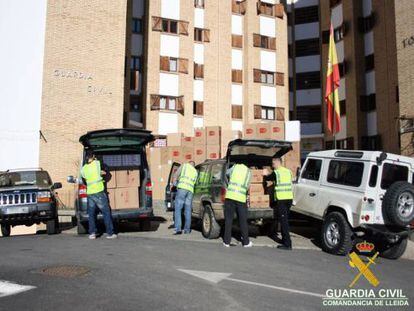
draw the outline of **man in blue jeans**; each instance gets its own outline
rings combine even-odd
[[[104,182],[102,176],[106,173],[101,170],[100,162],[97,160],[92,152],[88,152],[86,156],[87,162],[82,168],[81,173],[82,177],[86,183],[87,187],[88,216],[89,226],[89,239],[96,239],[96,216],[99,209],[103,216],[107,235],[107,239],[113,239],[118,237],[114,232],[111,214],[107,195],[104,191]]]
[[[177,193],[175,199],[175,221],[174,219],[175,227],[175,235],[182,234],[181,214],[184,206],[185,221],[184,230],[185,235],[191,233],[191,221],[192,201],[194,190],[194,186],[197,179],[198,174],[193,161],[189,161],[188,163],[183,164],[181,168],[177,171],[176,176],[176,181]]]

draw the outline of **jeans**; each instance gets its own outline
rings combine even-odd
[[[278,220],[281,224],[282,244],[288,247],[292,246],[289,229],[289,214],[290,208],[292,204],[292,200],[277,200],[276,203]]]
[[[238,217],[242,240],[242,244],[245,245],[249,244],[248,226],[247,217],[247,208],[246,203],[242,203],[231,199],[226,199],[225,201],[224,210],[225,221],[224,244],[230,244],[232,235],[232,230],[234,214],[236,211]]]
[[[97,229],[96,228],[96,217],[99,210],[100,210],[103,216],[106,230],[106,233],[111,236],[114,232],[111,213],[109,206],[108,197],[103,191],[95,194],[88,195],[87,200],[88,198],[88,212],[89,230],[89,234],[96,234]]]
[[[181,219],[182,221],[182,210],[184,206],[185,223],[184,228],[184,232],[189,233],[191,230],[191,219],[192,203],[193,193],[187,190],[182,189],[178,189],[175,199],[175,220],[174,218],[175,228],[176,232],[181,232],[182,228]]]

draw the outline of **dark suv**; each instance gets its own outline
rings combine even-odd
[[[1,230],[3,237],[9,236],[11,231],[12,226],[24,225],[29,226],[36,224],[45,223],[47,227],[47,234],[58,234],[59,226],[57,208],[57,203],[54,191],[62,187],[61,183],[52,183],[51,179],[47,171],[40,169],[24,169],[22,170],[11,170],[0,173],[0,216]]]
[[[226,175],[227,169],[234,163],[243,163],[249,167],[253,167],[260,169],[266,166],[271,166],[273,156],[282,156],[291,150],[292,146],[290,142],[270,140],[244,140],[238,139],[229,143],[226,157],[222,159],[207,161],[196,166],[199,176],[195,186],[192,210],[192,216],[194,219],[201,220],[202,235],[206,238],[210,239],[219,238],[221,227],[224,221],[224,202],[228,181]],[[259,207],[251,208],[248,201],[248,220],[253,221],[259,221],[266,225],[270,224],[273,217],[273,211],[269,205]],[[169,178],[169,182],[166,189],[166,205],[167,209],[174,209],[174,191],[171,191],[172,177],[180,164],[174,163],[171,170]],[[206,179],[200,176],[208,176]]]
[[[135,207],[123,209],[116,209],[111,205],[111,210],[112,216],[115,222],[122,222],[126,221],[139,222],[146,228],[150,223],[150,219],[153,215],[152,202],[152,186],[149,168],[146,156],[145,148],[148,143],[154,140],[154,138],[150,131],[134,129],[106,129],[104,130],[91,131],[80,137],[80,142],[83,146],[82,158],[80,163],[79,172],[86,161],[86,151],[91,150],[102,164],[102,168],[107,172],[105,179],[106,183],[112,178],[116,171],[123,170],[139,170],[140,182],[140,186],[136,190],[139,194],[139,201]],[[78,191],[76,201],[76,206],[77,226],[78,234],[83,234],[87,233],[88,223],[86,186],[83,183],[80,173],[78,178],[71,176],[67,177],[69,182],[78,184]],[[102,222],[103,218],[101,214],[98,214],[98,221]]]

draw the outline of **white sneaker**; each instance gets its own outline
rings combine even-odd
[[[223,246],[229,248],[230,246],[230,244],[223,243]]]
[[[96,234],[90,234],[88,238],[91,240],[97,239],[96,238]]]
[[[243,245],[243,247],[249,248],[253,247],[253,243],[250,241],[247,245]]]
[[[113,234],[111,235],[107,235],[106,238],[109,239],[116,239],[117,238],[117,234]]]

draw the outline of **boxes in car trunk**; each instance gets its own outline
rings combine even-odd
[[[206,139],[206,129],[204,128],[195,128],[194,131],[194,145],[196,145],[201,146],[206,145],[207,140]]]
[[[129,188],[119,188],[115,189],[115,202],[116,208],[114,209],[121,209],[138,208],[139,206],[139,195],[138,193],[139,191],[137,187],[131,187]]]
[[[270,203],[269,195],[253,195],[255,196],[250,195],[250,208],[264,208],[269,207]]]
[[[263,170],[261,169],[251,169],[251,183],[262,183],[263,181]]]
[[[249,189],[249,191],[250,195],[265,194],[265,189],[262,183],[251,183]]]
[[[284,122],[280,121],[274,121],[276,122],[266,123],[260,123],[256,124],[256,137],[259,139],[267,139],[280,140],[284,140],[285,135],[284,126]]]
[[[198,164],[204,162],[206,158],[206,146],[204,145],[195,145],[194,148],[194,160],[196,164]]]
[[[134,187],[136,188],[140,186],[140,174],[139,170],[119,170],[121,171],[116,171],[116,188],[123,188]]]

